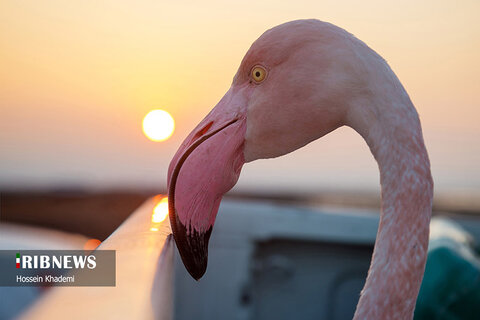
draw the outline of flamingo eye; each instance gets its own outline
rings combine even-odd
[[[260,83],[265,80],[267,72],[265,68],[261,66],[256,66],[252,69],[251,74],[251,76],[253,80],[257,83]]]

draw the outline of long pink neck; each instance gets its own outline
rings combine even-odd
[[[354,319],[412,319],[417,297],[423,277],[426,262],[433,191],[433,184],[428,156],[424,144],[419,120],[416,111],[408,98],[408,103],[395,106],[384,112],[376,112],[376,116],[367,116],[362,128],[356,128],[367,142],[379,166],[382,191],[382,204],[380,221],[372,260],[367,279],[358,304]]]

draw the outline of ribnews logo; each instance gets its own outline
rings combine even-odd
[[[115,250],[96,250],[92,251],[76,250],[0,250],[0,286],[115,286],[116,280],[116,254]]]
[[[91,254],[87,256],[88,255],[59,255],[61,256],[54,255],[51,257],[48,255],[21,255],[18,251],[16,254],[16,269],[50,269],[48,268],[56,269],[82,269],[86,267],[93,270],[96,266],[96,256]]]

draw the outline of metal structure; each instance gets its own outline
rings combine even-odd
[[[210,243],[208,269],[204,277],[197,282],[188,275],[175,248],[168,219],[161,221],[155,218],[154,209],[159,199],[151,199],[137,209],[99,248],[116,250],[117,264],[116,287],[54,287],[41,297],[22,315],[21,319],[174,319],[182,320],[200,319],[351,319],[367,273],[378,225],[378,213],[370,211],[323,209],[282,205],[271,203],[224,200],[221,205]],[[460,219],[456,220],[477,238],[480,234],[480,223],[475,219]]]
[[[139,208],[107,239],[103,242],[99,249],[107,249],[116,250],[116,287],[56,287],[51,289],[20,317],[22,319],[157,319],[168,320],[172,318],[173,266],[173,241],[168,219],[161,222],[152,221],[153,208],[157,205],[155,199],[150,199]]]
[[[210,243],[208,268],[204,277],[198,282],[192,279],[184,269],[179,256],[175,259],[175,320],[194,319],[351,319],[367,274],[378,225],[378,213],[366,211],[350,211],[320,210],[311,208],[238,201],[223,201],[217,219]]]

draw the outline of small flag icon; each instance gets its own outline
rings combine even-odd
[[[16,268],[20,268],[20,254],[18,253],[16,253]]]

